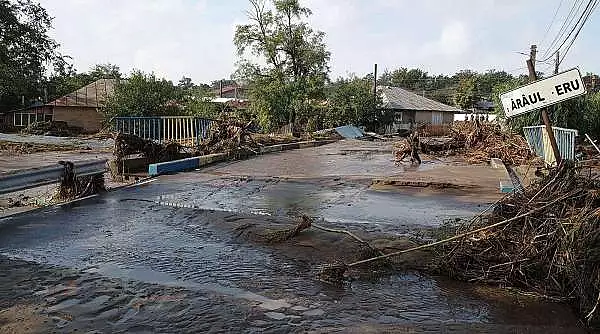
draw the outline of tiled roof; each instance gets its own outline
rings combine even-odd
[[[115,79],[100,79],[83,87],[74,92],[66,95],[46,104],[46,105],[57,106],[67,106],[90,107],[98,108],[104,106],[105,103],[108,97],[113,94],[116,81]]]
[[[401,88],[386,86],[377,87],[383,99],[383,108],[386,109],[411,110],[422,111],[437,111],[458,113],[463,111],[462,110],[427,98]]]

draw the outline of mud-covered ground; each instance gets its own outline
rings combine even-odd
[[[257,157],[246,161],[221,164],[201,171],[162,177],[141,186],[123,189],[67,206],[47,208],[0,221],[0,332],[114,332],[315,333],[370,333],[473,332],[496,333],[544,333],[585,332],[575,315],[564,305],[539,300],[504,290],[457,282],[416,272],[432,254],[416,253],[397,259],[388,273],[372,272],[373,268],[355,268],[348,273],[350,280],[342,286],[321,282],[316,278],[321,265],[339,260],[350,262],[364,257],[363,247],[347,236],[310,228],[288,241],[268,242],[271,236],[293,227],[299,212],[321,218],[319,224],[334,228],[348,229],[387,252],[408,247],[418,231],[432,229],[447,220],[468,217],[483,209],[494,197],[471,196],[472,187],[445,189],[400,186],[383,191],[376,186],[375,178],[400,178],[403,174],[444,168],[439,162],[429,161],[419,168],[393,165],[390,146],[385,143],[350,142]],[[444,174],[436,171],[434,178],[441,183]],[[455,176],[449,182],[462,183]]]

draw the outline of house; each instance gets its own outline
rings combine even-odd
[[[454,114],[463,112],[462,110],[433,100],[422,96],[399,87],[381,86],[378,91],[382,99],[382,110],[394,112],[394,123],[386,128],[386,132],[395,132],[399,129],[404,129],[408,128],[410,123],[439,125],[454,122]]]
[[[38,103],[26,108],[11,111],[14,126],[19,127],[26,127],[32,123],[42,121],[59,121],[66,122],[68,126],[78,127],[87,133],[93,133],[99,131],[102,127],[104,116],[101,109],[105,104],[108,97],[113,94],[116,81],[115,79],[100,79],[73,92],[48,103]]]

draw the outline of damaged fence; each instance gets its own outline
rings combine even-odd
[[[191,116],[159,116],[155,117],[118,117],[114,118],[114,131],[125,134],[134,135],[147,140],[151,140],[160,144],[169,142],[173,143],[177,143],[182,146],[193,147],[198,146],[200,142],[208,137],[209,131],[213,120]]]
[[[547,164],[553,164],[555,161],[555,157],[544,125],[538,126],[524,127],[523,129],[525,137],[530,148],[537,156],[543,157]],[[563,159],[574,160],[575,158],[575,141],[578,134],[577,130],[556,127],[552,127],[557,143],[560,154]]]

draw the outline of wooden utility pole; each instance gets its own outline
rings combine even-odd
[[[553,151],[557,166],[561,163],[561,158],[557,143],[554,134],[550,120],[547,112],[547,108],[542,108],[541,111],[542,119],[544,123]],[[535,62],[537,49],[536,45],[532,45],[531,48],[530,59],[527,60],[527,65],[529,72],[529,79],[531,83],[537,80],[537,74],[535,70]]]
[[[374,99],[377,100],[377,83],[378,69],[378,65],[376,64],[374,64],[374,87],[373,89]]]
[[[559,51],[556,51],[555,65],[554,74],[558,74],[559,72],[560,56],[560,55]]]

